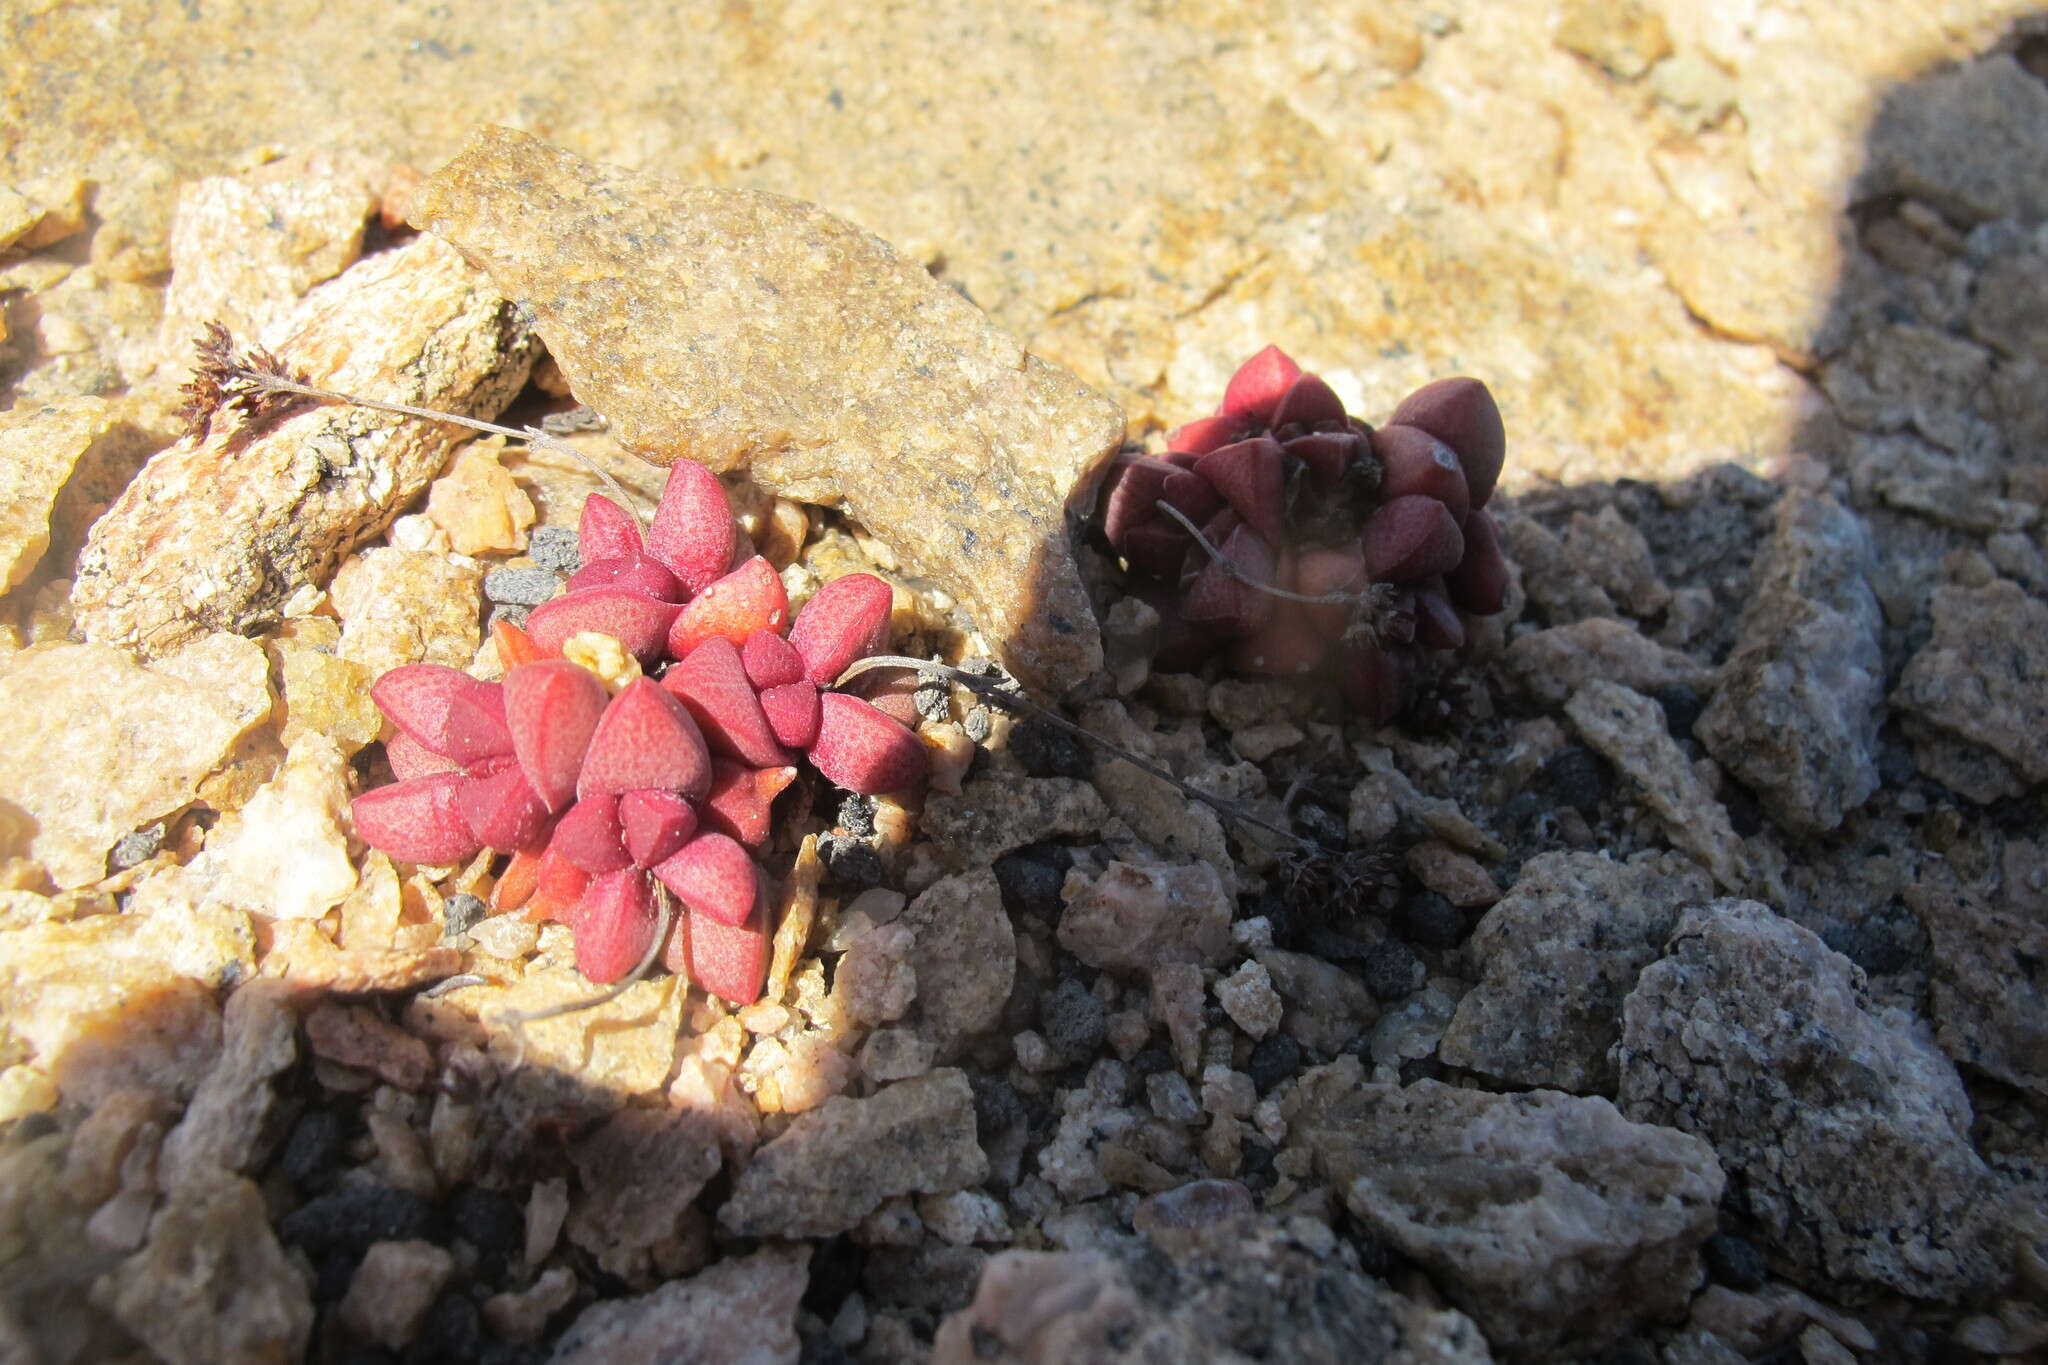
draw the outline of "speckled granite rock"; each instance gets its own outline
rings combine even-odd
[[[578,397],[605,413],[622,443],[661,465],[691,458],[719,472],[742,468],[770,492],[841,507],[898,553],[909,571],[934,579],[958,597],[1018,676],[1038,686],[1067,686],[1101,667],[1101,639],[1067,543],[1066,514],[1091,505],[1093,476],[1122,435],[1120,414],[1071,375],[1027,353],[967,301],[875,236],[808,203],[752,192],[695,188],[588,162],[513,130],[489,129],[416,192],[412,216],[478,262],[504,292],[528,304]]]
[[[2040,890],[2029,891],[2021,878],[2043,866],[2038,850],[2016,858],[2009,847],[2004,887],[1996,900],[1963,882],[1947,862],[1930,861],[1904,896],[1930,934],[1933,963],[1930,995],[1937,1042],[1956,1062],[2048,1099],[2048,995],[2038,971],[2027,971],[2027,964],[2048,961],[2048,921],[2039,913]]]
[[[808,1277],[809,1248],[777,1246],[721,1262],[688,1279],[675,1281],[638,1298],[608,1300],[588,1306],[570,1325],[549,1357],[551,1365],[653,1365],[682,1358],[707,1365],[794,1365],[800,1355],[795,1319]]]
[[[2000,579],[1981,587],[1944,586],[1933,593],[1933,635],[1908,664],[1890,701],[1905,714],[1916,738],[1915,757],[1922,769],[1971,800],[1983,802],[2017,794],[2048,778],[2048,693],[2040,684],[2048,675],[2048,604],[2026,594],[2017,584]]]
[[[1568,1342],[1584,1347],[1681,1314],[1702,1277],[1697,1249],[1715,1229],[1723,1176],[1712,1149],[1698,1137],[1626,1119],[1605,1099],[1581,1099],[1547,1091],[1498,1096],[1424,1080],[1411,1086],[1365,1084],[1355,1058],[1308,1072],[1288,1103],[1290,1142],[1304,1146],[1366,1227],[1430,1269],[1452,1301],[1473,1315],[1495,1345],[1515,1355],[1540,1354]]]
[[[1918,1023],[1869,1007],[1864,973],[1809,932],[1754,902],[1723,899],[1684,912],[1663,959],[1646,969],[1624,1005],[1619,1062],[1621,1111],[1640,1121],[1675,1126],[1711,1141],[1739,1194],[1742,1211],[1772,1254],[1831,1279],[1939,1298],[1994,1289],[2003,1277],[1996,1181],[1969,1141],[1971,1106],[1952,1065]]]
[[[322,585],[351,547],[384,527],[438,473],[454,438],[446,428],[355,408],[322,404],[292,416],[239,451],[230,445],[231,422],[158,453],[93,529],[80,561],[73,599],[78,625],[88,639],[157,655],[210,629],[247,631],[274,620],[285,599],[302,584]],[[490,417],[523,385],[534,354],[533,339],[504,300],[445,244],[426,239],[366,261],[308,296],[294,315],[279,354],[314,381],[366,396]]]
[[[1712,899],[1712,885],[1702,870],[1679,853],[1650,854],[1624,865],[1593,854],[1549,853],[1528,862],[1508,895],[1491,909],[1474,932],[1468,948],[1480,963],[1482,978],[1460,1001],[1438,1052],[1442,1060],[1520,1087],[1553,1087],[1573,1092],[1612,1094],[1617,1078],[1608,1052],[1620,1036],[1620,1006],[1642,969],[1657,958],[1682,908]]]
[[[1016,939],[993,872],[985,870],[944,878],[918,895],[894,923],[908,930],[913,940],[906,955],[917,982],[918,1029],[937,1046],[937,1061],[949,1061],[967,1039],[995,1025],[1010,995],[1017,967]]]

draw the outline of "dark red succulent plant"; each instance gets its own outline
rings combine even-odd
[[[493,626],[505,671],[501,682],[483,682],[451,667],[419,663],[385,673],[371,695],[396,728],[385,749],[398,782],[362,794],[353,804],[356,833],[395,859],[446,866],[488,848],[511,856],[494,886],[494,907],[571,925],[579,968],[595,983],[618,981],[655,945],[658,882],[684,907],[664,952],[665,964],[735,1005],[754,1002],[764,984],[772,936],[765,880],[752,855],[772,834],[771,803],[797,776],[800,754],[830,781],[862,795],[896,791],[920,780],[927,757],[922,740],[868,700],[831,689],[846,667],[886,643],[892,593],[876,576],[851,574],[823,586],[792,623],[781,577],[739,537],[718,479],[697,464],[674,465],[645,537],[631,514],[600,494],[587,499],[578,533],[584,561],[563,595],[535,609],[523,629],[502,621]],[[612,636],[648,671],[613,694],[595,673],[561,655],[569,640],[586,631]]]
[[[1271,345],[1236,370],[1217,413],[1173,431],[1164,457],[1121,456],[1103,501],[1102,530],[1163,622],[1155,668],[1189,669],[1220,653],[1239,671],[1294,677],[1331,668],[1350,704],[1379,723],[1396,717],[1412,696],[1424,650],[1455,650],[1466,642],[1465,617],[1494,614],[1502,608],[1508,572],[1487,507],[1503,463],[1504,433],[1498,408],[1483,382],[1469,378],[1440,379],[1410,394],[1378,430],[1349,414],[1327,384]]]

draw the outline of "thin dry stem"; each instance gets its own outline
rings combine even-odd
[[[1199,545],[1229,577],[1269,596],[1310,605],[1342,605],[1359,606],[1369,599],[1369,589],[1357,592],[1336,591],[1318,595],[1302,594],[1255,579],[1219,547],[1213,544],[1197,526],[1181,510],[1160,499],[1154,506],[1165,512],[1191,534]]]

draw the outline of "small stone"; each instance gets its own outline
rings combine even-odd
[[[1985,802],[2022,793],[2029,785],[2048,780],[2048,702],[2038,681],[2048,674],[2048,604],[2027,595],[2017,584],[2000,579],[1982,588],[1939,587],[1932,596],[1933,635],[1908,663],[1890,703],[1906,716],[1919,767],[1972,801]]]
[[[1100,876],[1069,895],[1056,932],[1060,946],[1094,967],[1148,971],[1169,963],[1223,964],[1230,951],[1229,928],[1235,907],[1215,868],[1205,863],[1180,866],[1138,865],[1112,860]]]
[[[485,1300],[481,1310],[483,1320],[491,1334],[503,1341],[522,1344],[536,1342],[544,1335],[549,1319],[575,1299],[579,1286],[575,1272],[568,1267],[559,1265],[550,1268],[523,1290],[496,1294]]]
[[[235,990],[224,1009],[221,1054],[197,1090],[181,1121],[169,1132],[157,1160],[159,1184],[173,1189],[202,1167],[244,1174],[252,1172],[276,1138],[278,1098],[272,1082],[296,1060],[298,1016],[292,1006],[293,991],[281,983],[254,979]]]
[[[825,868],[833,880],[845,887],[858,888],[875,887],[883,881],[885,873],[881,858],[873,844],[863,839],[826,836],[819,840],[818,850]]]
[[[1705,708],[1705,702],[1698,689],[1688,684],[1676,683],[1655,690],[1652,695],[1664,711],[1668,730],[1674,739],[1683,740],[1693,737],[1694,728]]]
[[[1065,1063],[1063,1058],[1037,1030],[1026,1030],[1016,1033],[1012,1039],[1012,1050],[1019,1067],[1034,1075],[1046,1074],[1060,1068]]]
[[[1671,38],[1656,7],[1634,0],[1623,0],[1619,3],[1598,3],[1594,0],[1567,0],[1558,15],[1554,38],[1558,46],[1597,64],[1611,75],[1623,81],[1636,81],[1672,52]]]
[[[1272,948],[1259,954],[1258,961],[1267,968],[1275,988],[1288,1004],[1282,1026],[1301,1046],[1331,1055],[1341,1050],[1377,1019],[1380,1009],[1372,995],[1354,975],[1332,964],[1311,956]]]
[[[1284,1033],[1276,1033],[1258,1042],[1247,1060],[1246,1068],[1259,1094],[1263,1096],[1283,1081],[1294,1075],[1302,1062],[1302,1050],[1293,1038]]]
[[[486,918],[487,904],[480,898],[467,892],[459,892],[443,901],[444,939],[452,939],[470,934]],[[516,954],[497,953],[496,956],[516,956]]]
[[[881,1024],[903,1018],[917,996],[918,982],[910,957],[916,941],[914,931],[900,924],[877,926],[856,940],[841,958],[833,978],[833,997],[839,1000],[848,1019],[854,1023]]]
[[[1154,1017],[1167,1028],[1177,1063],[1184,1074],[1194,1076],[1199,1066],[1201,1022],[1205,993],[1201,968],[1194,963],[1176,964],[1168,963],[1154,970],[1151,975],[1151,1004]]]
[[[1447,899],[1436,891],[1426,890],[1404,897],[1398,906],[1394,918],[1394,930],[1405,939],[1419,946],[1441,950],[1455,948],[1466,936],[1466,917]]]
[[[925,1196],[917,1201],[918,1212],[926,1228],[943,1240],[955,1246],[1010,1241],[1011,1231],[1002,1205],[987,1194],[972,1190],[961,1190],[949,1194]]]
[[[564,526],[537,526],[530,533],[526,553],[540,569],[565,577],[574,574],[581,566],[579,539],[576,529]]]
[[[985,745],[993,734],[993,714],[986,705],[976,705],[968,710],[962,721],[963,729],[969,739],[977,745]]]
[[[375,677],[365,666],[313,645],[281,637],[269,641],[268,648],[277,665],[282,694],[283,722],[278,736],[287,747],[307,736],[316,735],[331,739],[346,757],[378,738],[385,721],[368,694]]]
[[[112,874],[137,866],[155,855],[162,843],[165,830],[163,822],[159,821],[146,829],[132,832],[118,840],[108,855],[108,872]]]
[[[1516,636],[1508,645],[1504,661],[1521,688],[1549,707],[1561,705],[1577,688],[1596,679],[1604,679],[1647,692],[1678,684],[1702,688],[1711,685],[1715,671],[1684,653],[1657,643],[1622,621],[1606,617],[1595,617]]]
[[[448,534],[453,551],[466,555],[514,554],[524,549],[527,531],[538,515],[531,500],[499,462],[496,454],[503,448],[503,437],[472,441],[458,449],[445,472],[430,486],[426,514]]]
[[[233,905],[281,919],[316,919],[340,904],[356,886],[358,874],[348,847],[350,768],[338,745],[316,733],[300,739],[289,752],[283,766],[234,814],[217,826],[197,866],[212,876],[211,895]]]
[[[360,1255],[376,1242],[431,1240],[439,1222],[431,1206],[417,1195],[379,1185],[353,1185],[312,1199],[280,1220],[277,1233],[287,1245],[302,1247],[314,1254],[335,1250]]]
[[[881,1084],[925,1074],[932,1069],[938,1050],[935,1041],[911,1028],[888,1027],[876,1029],[862,1046],[860,1053],[860,1067],[869,1080]]]
[[[1077,979],[1066,978],[1046,997],[1041,1006],[1041,1026],[1047,1042],[1060,1057],[1070,1064],[1091,1060],[1103,1045],[1106,1031],[1106,1010],[1101,1000]]]
[[[889,1197],[909,1193],[944,1193],[973,1186],[987,1176],[987,1162],[977,1142],[973,1093],[962,1073],[947,1069],[887,1086],[868,1099],[834,1098],[816,1110],[799,1116],[782,1135],[762,1147],[735,1181],[732,1195],[719,1214],[722,1225],[739,1236],[825,1237],[848,1229]]]
[[[1255,960],[1243,963],[1236,972],[1219,980],[1214,987],[1216,997],[1227,1015],[1246,1033],[1256,1040],[1268,1037],[1279,1027],[1284,1007],[1265,966]]]
[[[434,1073],[432,1052],[422,1040],[408,1033],[368,1007],[327,1000],[315,1008],[306,1019],[307,1036],[315,1055],[334,1063],[369,1072],[401,1090],[422,1090]]]
[[[525,1220],[520,1204],[505,1193],[476,1186],[465,1186],[455,1192],[448,1203],[450,1228],[454,1235],[467,1243],[477,1253],[479,1273],[489,1282],[501,1280],[515,1263],[523,1248]]]
[[[1148,1102],[1154,1114],[1162,1121],[1184,1127],[1195,1126],[1202,1121],[1203,1111],[1185,1077],[1176,1071],[1164,1070],[1146,1076],[1146,1089]]]
[[[562,587],[562,581],[549,569],[536,567],[507,567],[496,569],[485,575],[482,585],[485,600],[498,604],[538,606],[552,599]]]
[[[685,1111],[630,1107],[620,1110],[571,1150],[580,1192],[572,1205],[565,1229],[572,1242],[590,1252],[606,1272],[633,1280],[650,1271],[659,1247],[675,1239],[699,1192],[723,1164],[715,1127],[704,1115]]]
[[[807,1281],[808,1246],[770,1246],[747,1256],[724,1258],[691,1278],[674,1281],[640,1297],[606,1299],[586,1307],[561,1335],[549,1359],[552,1365],[653,1365],[684,1358],[698,1365],[793,1365],[801,1352],[795,1322]]]
[[[1364,983],[1374,997],[1385,1004],[1405,999],[1421,988],[1427,975],[1424,965],[1407,945],[1397,939],[1386,938],[1378,941],[1369,949],[1360,969]]]
[[[337,653],[366,667],[374,677],[406,664],[429,662],[467,670],[479,645],[480,569],[466,561],[458,562],[445,553],[379,547],[365,550],[348,559],[336,574],[329,590],[343,627]]]
[[[1500,891],[1492,877],[1476,859],[1440,840],[1426,840],[1409,847],[1406,856],[1408,868],[1427,889],[1444,897],[1456,908],[1480,908],[1499,900]]]
[[[1050,923],[1057,919],[1061,908],[1061,888],[1072,857],[1052,847],[1034,847],[1007,854],[995,861],[994,870],[1005,909],[1013,915],[1033,915]]]
[[[410,1345],[455,1266],[449,1251],[421,1241],[384,1241],[371,1245],[351,1279],[337,1312],[342,1322],[354,1333],[394,1351]]]
[[[1544,763],[1542,774],[1559,801],[1589,815],[1605,800],[1612,785],[1610,771],[1599,757],[1583,746],[1571,745],[1560,750]]]
[[[1249,1116],[1257,1103],[1257,1093],[1251,1078],[1245,1073],[1234,1071],[1225,1066],[1211,1066],[1204,1070],[1201,1086],[1201,1102],[1203,1110],[1213,1115],[1224,1115],[1241,1119]]]

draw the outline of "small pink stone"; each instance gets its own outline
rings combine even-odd
[[[1417,427],[1390,424],[1376,430],[1371,437],[1371,448],[1383,467],[1380,494],[1385,501],[1416,495],[1435,498],[1449,508],[1452,518],[1462,525],[1471,506],[1467,482],[1457,455],[1447,444]]]
[[[915,783],[926,771],[925,747],[915,734],[862,699],[830,691],[822,695],[818,737],[809,754],[812,762],[829,781],[856,794],[870,795],[899,790]]]
[[[460,863],[476,853],[481,845],[461,813],[461,791],[471,780],[459,773],[442,773],[397,783],[363,793],[351,802],[355,833],[372,847],[402,861],[435,865]]]
[[[1413,392],[1398,405],[1389,422],[1420,428],[1447,444],[1458,456],[1466,478],[1472,508],[1483,508],[1489,500],[1503,466],[1505,451],[1504,427],[1498,406],[1484,382],[1467,376],[1436,380]]]
[[[659,921],[647,874],[636,868],[628,867],[591,878],[580,899],[574,926],[577,967],[593,984],[604,985],[620,980],[636,967],[652,944]]]
[[[724,925],[742,924],[752,912],[758,893],[758,876],[753,861],[741,844],[721,833],[701,832],[652,871],[692,912],[704,914]]]
[[[617,796],[587,796],[578,801],[560,818],[548,846],[579,868],[591,874],[609,873],[627,866],[633,861],[625,848]]]
[[[735,552],[735,527],[725,494],[714,473],[686,458],[673,464],[646,537],[648,553],[671,569],[687,591],[696,593],[726,573]]]
[[[1458,564],[1465,551],[1463,536],[1449,509],[1435,498],[1413,495],[1387,501],[1371,515],[1361,536],[1367,574],[1375,581],[1412,582],[1445,574]]]
[[[609,700],[604,685],[592,673],[566,660],[542,659],[510,670],[504,681],[507,720],[518,762],[533,790],[551,811],[561,811],[573,799],[585,751]]]
[[[695,811],[683,798],[670,791],[642,790],[627,793],[619,798],[619,815],[624,837],[624,845],[635,866],[648,867],[667,858],[686,843],[697,829],[698,821]]]
[[[1242,415],[1270,424],[1275,410],[1283,396],[1301,375],[1300,367],[1275,345],[1268,345],[1239,367],[1227,384],[1218,416]]]
[[[676,792],[691,800],[703,795],[710,782],[710,755],[704,738],[687,708],[653,679],[640,677],[627,684],[609,703],[592,734],[576,784],[578,796],[617,795],[640,789],[658,789]]]
[[[600,561],[629,556],[638,557],[645,554],[639,525],[634,516],[604,495],[592,494],[586,498],[579,520],[578,549],[583,564],[587,565]]]
[[[825,584],[800,611],[788,638],[804,661],[807,677],[820,687],[830,687],[853,661],[873,652],[885,638],[894,596],[887,583],[873,575],[856,573],[843,576]]]

